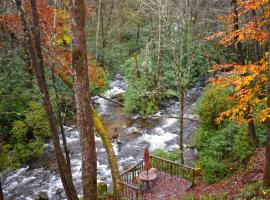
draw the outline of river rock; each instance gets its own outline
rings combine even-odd
[[[123,80],[123,79],[122,75],[118,73],[118,74],[115,75],[115,79],[119,80]]]
[[[64,191],[63,188],[58,188],[56,191],[56,198],[60,200],[60,199],[64,199],[65,197]]]
[[[38,196],[35,200],[49,200],[49,198],[46,192],[40,192]]]
[[[120,93],[113,95],[111,98],[119,102],[123,102],[124,100],[124,98],[123,93]]]
[[[103,194],[107,193],[108,188],[107,190],[107,184],[104,182],[99,182],[97,186],[99,196],[100,195],[105,195]]]

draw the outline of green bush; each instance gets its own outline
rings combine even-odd
[[[10,165],[11,167],[11,163],[12,161],[10,155],[9,157],[9,152],[10,148],[11,148],[9,144],[4,144],[0,143],[0,171],[2,171],[4,169],[9,167]]]
[[[208,86],[195,108],[194,112],[199,115],[200,121],[200,126],[195,137],[195,141],[198,151],[198,158],[196,164],[202,171],[204,181],[208,183],[214,183],[227,176],[229,172],[229,162],[237,162],[240,164],[250,156],[253,150],[248,134],[246,125],[239,127],[235,121],[224,120],[221,124],[216,124],[216,118],[224,111],[232,106],[232,105],[227,99],[229,93],[228,88],[221,90],[217,90],[212,86]],[[258,135],[263,135],[262,133],[258,133]]]
[[[19,167],[23,163],[29,160],[29,159],[38,157],[43,154],[43,148],[44,140],[48,138],[50,134],[50,130],[48,126],[47,118],[43,106],[40,104],[32,101],[29,105],[29,109],[25,115],[25,118],[21,120],[18,120],[13,123],[11,143],[12,143],[12,151],[13,149],[12,157],[13,163],[15,167]]]
[[[167,150],[160,149],[156,149],[153,154],[155,154],[153,155],[159,157],[172,161],[178,161],[180,156],[180,154],[179,149],[174,149],[166,151]]]
[[[198,165],[202,170],[203,177],[204,181],[205,181],[210,184],[214,183],[218,181],[222,178],[226,177],[228,175],[229,171],[228,167],[222,162],[221,162],[218,160],[212,159],[214,158],[203,156],[205,157],[200,158]]]
[[[270,189],[265,188],[260,180],[256,182],[252,183],[246,185],[242,188],[239,190],[239,194],[238,194],[236,199],[238,200],[243,199],[270,199]]]
[[[218,125],[216,121],[216,120],[221,113],[231,107],[231,102],[227,100],[230,91],[229,88],[226,88],[218,90],[213,86],[209,85],[211,86],[206,87],[206,88],[203,95],[199,100],[194,109],[193,112],[199,116],[200,120],[200,126],[205,129],[218,129]]]
[[[235,137],[232,153],[233,153],[234,157],[235,160],[238,161],[242,162],[249,158],[252,153],[254,150],[251,142],[249,136],[248,138],[247,129],[242,127],[238,133]]]

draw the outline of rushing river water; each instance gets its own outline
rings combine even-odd
[[[178,129],[178,120],[173,118],[160,118],[142,119],[138,116],[133,116],[131,120],[125,118],[121,107],[100,97],[94,97],[93,102],[102,118],[107,129],[108,133],[112,134],[116,129],[119,136],[117,140],[113,141],[113,146],[116,153],[121,171],[134,164],[143,158],[144,147],[149,146],[152,152],[156,149],[170,149],[177,148],[179,127]],[[65,197],[61,181],[56,169],[56,162],[53,156],[53,148],[52,143],[44,145],[46,154],[43,159],[42,164],[27,165],[15,171],[5,174],[2,182],[4,195],[6,200],[32,200],[36,198],[40,192],[47,195],[51,200],[65,199]],[[81,172],[81,159],[79,141],[79,134],[77,128],[65,127],[68,146],[71,152],[71,159],[72,171],[74,183],[79,195],[82,195]],[[96,135],[96,141],[98,176],[99,181],[104,181],[110,185],[112,180],[110,174],[105,150],[103,147],[100,137]],[[184,125],[184,141],[186,148],[184,154],[185,162],[190,165],[194,159],[196,153],[195,149],[189,148],[189,140],[191,135],[196,131],[197,127],[196,122],[189,120],[185,120]],[[124,93],[126,89],[125,82],[121,76],[117,75],[115,79],[111,83],[109,88],[105,95],[106,97],[113,98]],[[185,115],[192,118],[192,109],[196,101],[201,94],[203,87],[197,86],[189,91],[186,97],[186,104]],[[163,103],[161,111],[155,115],[177,115],[179,112],[179,104],[174,99]]]

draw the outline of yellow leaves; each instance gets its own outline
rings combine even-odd
[[[224,87],[230,87],[232,93],[228,99],[234,103],[234,106],[222,113],[220,115],[217,119],[217,123],[221,123],[223,119],[228,118],[226,119],[237,121],[238,124],[242,124],[248,122],[252,116],[262,122],[263,122],[270,117],[270,108],[267,108],[266,103],[267,95],[266,95],[268,76],[268,52],[257,62],[252,64],[240,65],[236,63],[231,63],[223,65],[214,65],[210,71],[211,72],[216,72],[221,71],[223,73],[208,80],[213,83],[216,89],[220,89]],[[269,40],[269,35],[268,30],[270,14],[269,0],[237,0],[237,12],[233,9],[228,15],[219,17],[225,24],[224,31],[219,32],[207,37],[207,40],[219,39],[218,44],[227,47],[233,44],[236,48],[241,43],[248,41],[256,41],[262,46],[266,45]],[[255,11],[257,14],[253,18],[250,11]]]
[[[69,18],[69,12],[65,9],[57,9],[57,19],[63,20],[67,20],[68,22]]]
[[[267,108],[263,110],[259,113],[259,118],[258,118],[261,123],[266,121],[266,120],[270,118],[270,107]]]
[[[67,33],[63,33],[57,37],[57,44],[60,45],[64,45],[65,46],[70,44],[71,42],[71,36]]]

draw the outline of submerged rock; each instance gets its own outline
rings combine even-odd
[[[46,192],[40,192],[38,196],[35,200],[49,200],[49,198]]]
[[[55,193],[55,196],[56,200],[60,200],[65,199],[65,193],[63,189],[64,188],[58,188]]]

